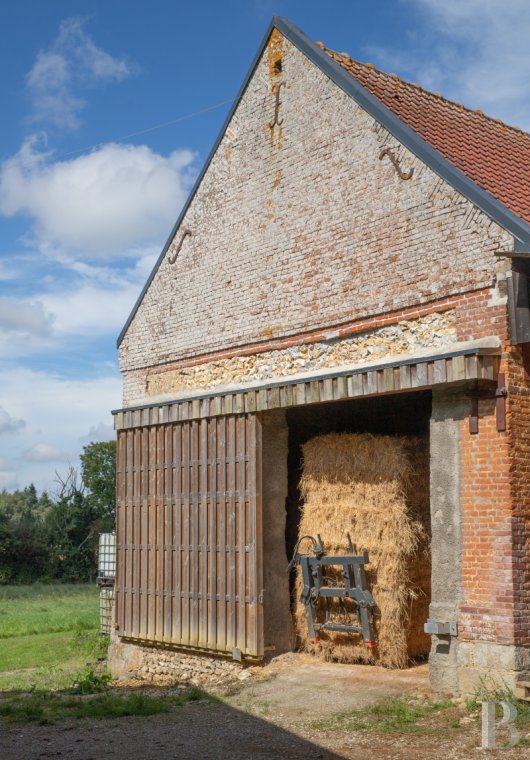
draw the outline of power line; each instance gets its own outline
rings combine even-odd
[[[154,131],[193,118],[221,107],[232,102],[231,98],[230,100],[225,100],[214,105],[205,108],[176,118],[170,121],[158,124],[142,130],[109,140],[101,141],[92,145],[66,152],[57,157],[60,159],[73,155],[86,152],[102,146],[110,142],[116,143]]]

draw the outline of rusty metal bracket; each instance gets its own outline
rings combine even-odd
[[[191,230],[184,228],[182,236],[178,245],[174,253],[168,256],[168,261],[170,265],[174,264],[182,247],[184,241],[187,237],[192,235]]]
[[[476,391],[470,394],[471,402],[471,407],[469,419],[469,434],[478,434],[478,408],[480,399],[487,399],[496,398],[496,428],[498,432],[504,432],[506,429],[506,399],[508,394],[508,390],[505,383],[505,377],[504,373],[499,373],[497,379],[497,388],[492,390]]]
[[[283,117],[280,121],[279,116],[279,111],[282,103],[280,99],[280,91],[282,86],[285,86],[285,82],[281,82],[275,86],[274,90],[275,98],[275,109],[274,120],[268,124],[272,131],[276,125],[281,126],[283,123]]]
[[[401,179],[406,181],[411,179],[415,170],[412,166],[408,172],[403,172],[396,157],[390,148],[385,148],[381,150],[379,156],[379,160],[381,160],[386,156],[388,156],[395,168],[400,178]]]

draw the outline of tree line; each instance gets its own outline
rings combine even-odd
[[[94,580],[97,573],[97,553],[99,533],[114,530],[115,521],[116,443],[112,441],[86,445],[82,451],[80,473],[72,466],[63,478],[58,476],[57,494],[52,498],[46,491],[39,496],[33,484],[12,493],[0,491],[0,584],[61,581],[66,582],[85,582]]]

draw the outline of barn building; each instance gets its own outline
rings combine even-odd
[[[530,135],[311,41],[288,20],[274,18],[210,155],[119,338],[120,367],[124,378],[123,408],[114,413],[118,440],[117,573],[114,639],[109,662],[114,674],[147,673],[161,660],[176,671],[188,662],[256,661],[293,648],[291,595],[286,567],[300,509],[297,493],[301,446],[316,435],[338,433],[423,437],[429,454],[431,576],[428,638],[430,679],[434,690],[469,694],[481,675],[494,672],[521,693],[530,678],[530,415],[528,269],[530,254]]]

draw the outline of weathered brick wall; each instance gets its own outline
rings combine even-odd
[[[462,640],[476,640],[530,647],[530,381],[528,356],[521,346],[513,347],[506,341],[501,369],[505,376],[508,393],[506,402],[507,428],[505,432],[496,431],[495,399],[485,399],[479,402],[479,431],[477,435],[470,435],[467,418],[462,424],[461,438],[462,476],[463,557],[462,574],[464,601],[461,610]]]
[[[286,40],[278,37],[264,54],[181,225],[193,233],[185,239],[175,264],[168,263],[182,236],[178,232],[123,340],[120,353],[121,368],[125,373],[311,331],[373,317],[479,289],[494,288],[507,265],[492,254],[497,249],[511,249],[513,240],[404,148]],[[412,180],[400,181],[390,161],[378,159],[383,144],[396,149],[403,167],[415,167]],[[281,83],[280,126],[269,127],[274,118],[274,87]],[[282,72],[274,73],[274,59],[282,55]]]
[[[510,477],[512,502],[511,549],[513,577],[514,639],[516,644],[523,646],[530,646],[530,373],[530,356],[528,352],[528,345],[508,348],[505,366],[509,394],[507,403],[508,415],[508,427],[510,438]]]
[[[463,542],[462,571],[463,599],[460,621],[462,639],[488,641],[500,643],[513,643],[513,581],[511,488],[510,481],[510,443],[508,433],[498,432],[496,426],[494,398],[479,401],[479,434],[470,434],[468,419],[462,421],[461,438],[462,472],[461,479],[462,538]]]

